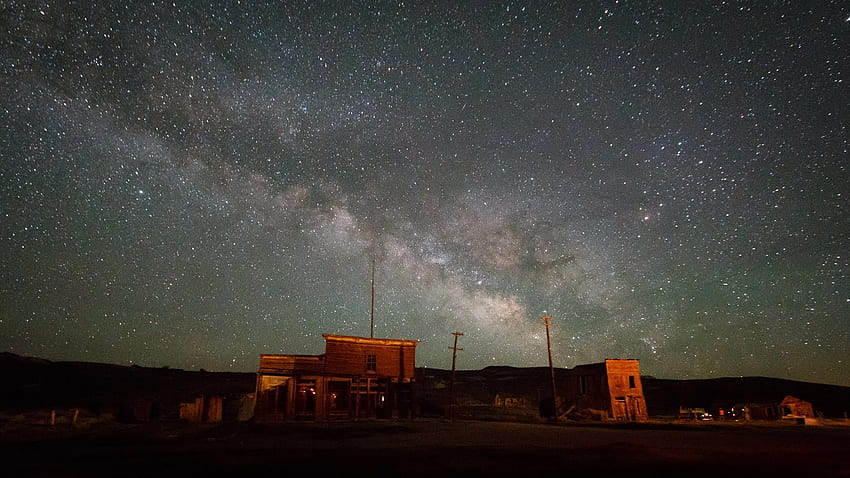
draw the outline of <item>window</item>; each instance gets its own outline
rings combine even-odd
[[[369,372],[376,372],[377,370],[377,364],[376,355],[367,355],[366,360],[366,370]]]
[[[629,376],[629,388],[636,388],[636,385],[635,376]]]

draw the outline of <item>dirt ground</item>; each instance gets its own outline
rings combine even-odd
[[[342,423],[262,425],[250,423],[192,425],[176,422],[159,422],[143,424],[122,424],[91,419],[73,424],[57,421],[53,426],[4,420],[0,436],[0,455],[5,476],[91,477],[95,476],[162,477],[259,476],[268,477],[307,473],[315,475],[444,476],[607,476],[615,473],[636,476],[766,476],[850,476],[850,426],[762,426],[731,424],[686,425],[666,423],[629,424],[527,423],[429,420]]]

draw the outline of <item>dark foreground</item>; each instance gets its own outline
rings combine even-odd
[[[360,476],[365,474],[396,476],[568,476],[607,476],[615,473],[636,476],[768,476],[850,476],[850,426],[773,426],[642,424],[630,425],[525,424],[518,423],[414,420],[410,421],[333,424],[308,424],[265,426],[248,423],[230,423],[204,426],[175,423],[156,423],[140,425],[102,424],[85,428],[57,427],[5,430],[0,435],[0,453],[4,476],[90,477],[95,476],[201,476],[288,476],[294,474]]]

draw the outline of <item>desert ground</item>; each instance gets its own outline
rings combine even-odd
[[[176,421],[126,424],[84,416],[71,425],[67,417],[59,417],[52,426],[39,419],[6,416],[2,421],[0,452],[5,476],[25,477],[160,476],[288,476],[305,473],[313,475],[446,476],[608,476],[615,473],[642,476],[850,476],[850,426],[843,424],[814,426],[784,425],[643,423],[638,424],[568,423],[522,423],[425,419],[335,423],[309,423],[266,425],[244,422],[212,424],[189,424]]]

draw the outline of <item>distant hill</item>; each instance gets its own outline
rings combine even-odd
[[[50,361],[3,352],[0,357],[0,410],[11,411],[78,407],[95,411],[114,409],[131,400],[144,399],[158,403],[164,409],[176,411],[180,402],[189,402],[202,395],[211,396],[235,397],[255,392],[256,374],[249,373],[191,371],[85,362]],[[811,383],[764,377],[725,378],[701,380],[676,380],[642,377],[646,402],[650,416],[675,416],[680,407],[701,407],[711,411],[721,407],[728,408],[737,403],[760,403],[778,401],[787,394],[811,402],[816,412],[830,418],[840,418],[850,413],[850,387]],[[549,391],[550,376],[548,367],[527,367],[490,366],[480,370],[460,370],[455,372],[456,395],[469,403],[491,404],[494,395],[528,397],[530,402],[535,402]],[[452,371],[432,368],[417,368],[417,395],[422,400],[433,398],[436,404],[447,394]]]
[[[0,409],[7,411],[78,407],[95,411],[120,408],[126,402],[138,399],[149,400],[176,411],[180,402],[194,400],[197,396],[208,395],[228,396],[254,392],[256,377],[255,373],[243,373],[188,371],[177,369],[140,367],[88,362],[52,361],[0,352]]]

